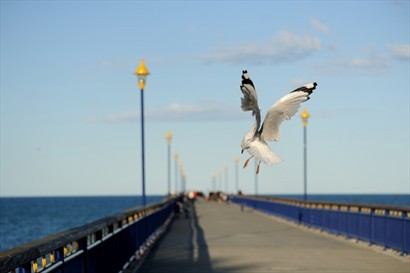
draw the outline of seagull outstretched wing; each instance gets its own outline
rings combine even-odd
[[[262,139],[266,141],[278,141],[280,137],[279,130],[280,125],[284,120],[288,120],[295,115],[299,108],[301,103],[310,99],[310,95],[317,86],[316,82],[313,82],[300,87],[296,89],[289,94],[283,97],[274,104],[271,107],[267,113],[259,133]]]
[[[255,134],[257,133],[260,126],[261,122],[260,110],[258,104],[258,100],[255,88],[253,83],[249,76],[248,72],[245,69],[242,73],[242,84],[240,87],[243,94],[243,96],[241,99],[241,107],[243,111],[252,111],[252,115],[255,116],[256,122],[256,127]]]

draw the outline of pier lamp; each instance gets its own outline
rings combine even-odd
[[[304,142],[304,200],[307,201],[307,127],[309,115],[306,108],[305,107],[300,116],[301,116],[303,128]]]
[[[179,166],[180,175],[181,185],[181,191],[184,195],[185,193],[185,170],[184,166],[180,161]]]
[[[225,191],[227,195],[229,191],[229,187],[228,174],[228,165],[226,164],[224,165],[225,177]]]
[[[215,174],[213,174],[211,178],[212,184],[211,186],[212,192],[215,192],[216,187],[215,183],[216,184],[217,175]]]
[[[141,144],[142,148],[141,152],[142,158],[142,204],[144,208],[146,205],[145,184],[145,153],[144,132],[144,97],[143,95],[147,77],[149,73],[145,65],[144,60],[141,60],[139,67],[137,69],[134,74],[136,74],[138,78],[138,84],[140,89],[141,103]]]
[[[218,171],[219,185],[219,191],[222,192],[222,183],[223,185],[222,178],[222,171]]]
[[[178,191],[178,167],[179,161],[178,163],[179,154],[178,152],[174,152],[173,156],[174,158],[175,174],[175,192],[177,195]]]
[[[255,164],[254,165],[255,174],[254,176],[255,196],[259,195],[258,194],[258,172],[257,174],[258,161],[256,160],[254,160]]]
[[[239,193],[239,182],[238,167],[239,159],[238,157],[234,157],[235,167],[235,181],[236,189],[236,193]]]
[[[185,170],[184,168],[181,174],[182,176],[182,181],[183,193],[186,194],[187,188],[187,176]]]
[[[167,147],[168,153],[167,157],[168,177],[167,176],[168,182],[168,194],[170,197],[171,193],[171,145],[172,135],[170,131],[168,131],[165,136],[165,137],[167,141]]]

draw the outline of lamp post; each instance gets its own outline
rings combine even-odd
[[[145,66],[144,60],[141,60],[140,64],[135,73],[136,74],[138,78],[138,82],[140,90],[141,96],[141,135],[142,153],[141,151],[142,157],[142,204],[144,208],[146,205],[145,184],[145,153],[144,132],[144,98],[143,93],[146,82],[147,76],[150,74]]]
[[[219,191],[222,192],[222,171],[218,171],[219,185]]]
[[[175,172],[175,193],[178,194],[178,167],[179,161],[178,163],[179,154],[178,152],[174,152],[173,156],[175,161],[174,160]]]
[[[186,174],[185,169],[184,169],[181,175],[182,175],[182,181],[183,193],[186,194],[187,188],[186,181],[187,177]]]
[[[309,115],[306,108],[305,107],[301,114],[303,129],[304,133],[304,200],[307,201],[307,127]]]
[[[185,170],[183,165],[180,161],[179,166],[179,167],[181,178],[180,176],[181,182],[181,191],[184,195],[185,193]]]
[[[167,141],[167,152],[168,150],[167,159],[168,177],[167,176],[168,184],[168,196],[172,195],[171,194],[171,158],[171,145],[172,135],[170,131],[169,130],[165,136],[165,137]]]
[[[216,184],[215,186],[216,182],[217,176],[218,175],[214,174],[211,179],[212,179],[212,185],[211,189],[212,187],[212,191],[213,193],[216,189]]]
[[[255,164],[254,165],[255,174],[254,178],[255,182],[255,194],[257,197],[258,193],[258,178],[257,169],[258,161],[256,160],[254,160]]]
[[[228,194],[229,190],[228,174],[228,165],[226,164],[224,165],[225,177],[225,193]]]
[[[238,168],[239,158],[237,157],[234,158],[235,166],[235,178],[236,192],[238,195],[239,191],[239,181]]]

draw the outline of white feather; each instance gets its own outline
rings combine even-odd
[[[264,140],[269,141],[278,141],[280,137],[279,130],[280,125],[284,120],[288,120],[295,115],[299,108],[301,103],[307,100],[307,93],[303,92],[293,92],[283,97],[278,101],[270,108],[265,117],[263,124],[263,130],[261,136]]]
[[[254,141],[250,142],[249,147],[247,150],[250,154],[254,156],[258,161],[262,161],[263,163],[271,165],[279,163],[282,161],[280,157],[273,153],[265,141],[261,142],[257,137]]]

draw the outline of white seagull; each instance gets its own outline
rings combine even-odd
[[[242,76],[242,84],[240,87],[243,94],[243,98],[241,98],[241,107],[243,111],[252,111],[252,115],[255,116],[256,121],[252,128],[248,131],[241,142],[242,154],[245,149],[252,156],[247,159],[243,167],[244,169],[248,164],[249,160],[255,157],[258,162],[256,173],[259,174],[260,164],[262,162],[271,165],[279,163],[282,161],[276,154],[271,151],[266,141],[279,141],[279,126],[284,120],[288,120],[295,115],[301,103],[310,99],[310,96],[317,86],[316,82],[310,83],[300,87],[283,97],[270,107],[261,126],[261,119],[260,110],[258,104],[258,100],[254,84],[250,78],[248,72],[244,69]]]

